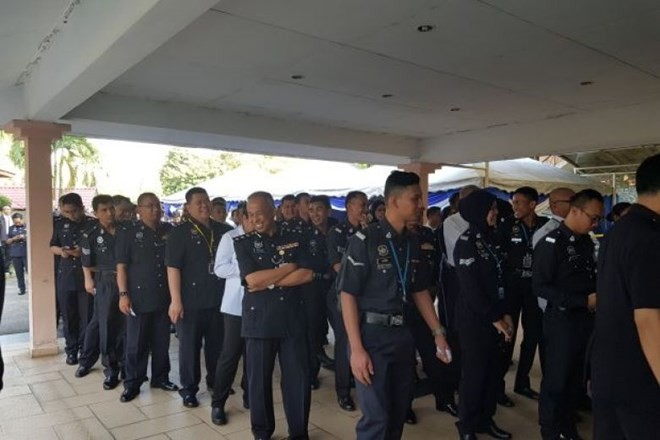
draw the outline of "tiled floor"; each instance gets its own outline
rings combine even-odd
[[[102,389],[102,372],[98,365],[89,376],[79,379],[74,376],[75,367],[65,365],[64,355],[34,359],[30,359],[25,343],[2,346],[6,365],[4,390],[0,394],[0,439],[16,440],[27,439],[45,440],[118,439],[182,440],[187,439],[204,440],[223,439],[234,440],[251,439],[249,413],[242,408],[240,393],[231,397],[228,403],[229,424],[219,427],[210,422],[210,395],[205,391],[198,395],[201,405],[195,409],[184,409],[178,394],[149,389],[148,385],[143,385],[141,395],[130,403],[122,403],[118,400],[123,387],[108,392]],[[310,418],[310,437],[315,440],[355,438],[354,429],[360,412],[346,413],[336,406],[332,375],[326,370],[321,372],[322,387],[312,393],[312,408]],[[453,417],[435,411],[433,399],[428,396],[415,400],[414,407],[420,422],[414,426],[405,426],[404,439],[432,439],[457,438]],[[530,440],[539,438],[535,402],[510,394],[517,406],[511,409],[499,408],[496,420],[500,426],[513,432],[516,439]],[[277,390],[275,394],[277,427],[274,438],[286,438],[287,430],[280,394]],[[172,365],[177,368],[177,340],[172,338]],[[581,427],[585,438],[589,439],[590,419],[586,417]],[[176,382],[179,374],[174,370],[170,378]],[[538,370],[532,380],[538,389]]]

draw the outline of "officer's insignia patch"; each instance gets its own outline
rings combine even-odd
[[[365,266],[365,264],[361,262],[354,260],[351,256],[347,256],[347,260],[354,266]]]
[[[428,243],[424,243],[421,245],[421,249],[423,250],[427,250],[431,251],[436,249],[435,248],[432,244]]]
[[[459,265],[467,266],[468,267],[475,262],[475,258],[471,258],[467,259],[460,259],[459,261]]]
[[[70,225],[69,223],[65,223],[63,226],[63,228],[67,229],[71,226]]]
[[[313,253],[317,253],[318,251],[317,241],[315,240],[311,240],[309,241],[310,251]]]
[[[476,240],[475,245],[478,250],[483,250],[484,247],[481,241],[477,241]]]
[[[194,229],[191,229],[191,234],[196,236],[197,234],[198,236],[198,231]]]
[[[141,240],[143,239],[143,234],[144,236],[143,232],[140,231],[136,233],[136,239]]]
[[[339,228],[335,228],[335,231],[339,233],[342,233],[342,230]]]
[[[257,249],[262,249],[263,247],[263,242],[261,241],[255,241],[253,244],[254,248]]]
[[[551,237],[546,237],[545,241],[551,243],[556,243],[556,239]]]
[[[282,251],[295,248],[299,246],[299,242],[295,242],[287,244],[278,246],[275,248],[279,251]]]
[[[567,247],[567,251],[569,255],[569,256],[573,256],[577,254],[576,250],[573,246],[569,246]]]
[[[279,250],[278,254],[282,256],[286,253],[285,252],[284,250]]]
[[[389,252],[386,245],[380,245],[377,247],[377,251],[380,256],[385,256],[389,254]]]
[[[386,237],[387,239],[391,239],[392,237],[392,236],[391,232],[387,232]]]
[[[82,254],[86,255],[90,255],[91,254],[91,250],[86,248],[82,248]]]
[[[355,233],[355,236],[361,240],[365,240],[366,238],[366,237],[363,233],[358,231],[358,232]]]
[[[98,244],[102,244],[104,241],[104,240],[102,236],[98,236],[96,240]]]
[[[520,233],[520,229],[519,226],[516,225],[512,227],[512,232],[517,234]]]

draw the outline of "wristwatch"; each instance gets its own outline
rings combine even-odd
[[[432,330],[432,334],[434,337],[441,336],[446,336],[447,332],[445,328],[442,326],[439,327]]]
[[[120,297],[123,297],[128,296],[128,292],[126,291],[120,291],[119,294]]]

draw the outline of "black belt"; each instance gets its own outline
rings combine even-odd
[[[403,314],[384,314],[373,312],[364,312],[364,321],[366,324],[379,325],[387,327],[401,327],[405,325],[405,320]]]

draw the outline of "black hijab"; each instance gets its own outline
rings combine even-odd
[[[459,202],[459,213],[470,225],[481,233],[488,234],[492,231],[492,227],[487,224],[487,216],[493,204],[497,200],[495,196],[484,190],[475,190]]]

